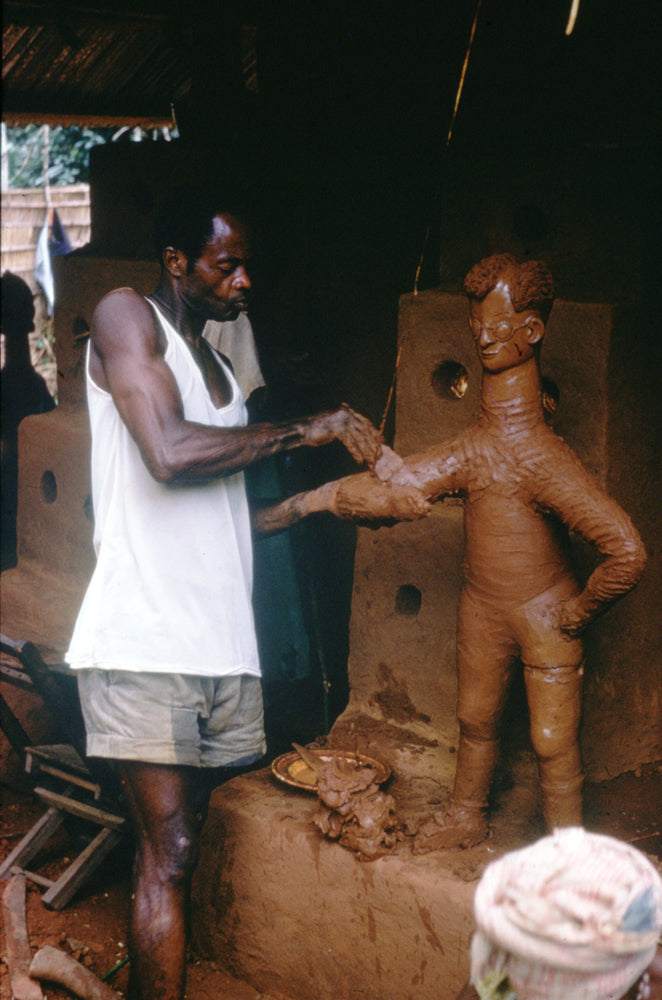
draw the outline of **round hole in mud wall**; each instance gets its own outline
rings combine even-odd
[[[401,585],[397,591],[395,604],[396,612],[403,615],[409,616],[413,616],[417,615],[420,609],[422,600],[422,595],[420,590],[415,585]]]
[[[92,523],[94,522],[94,518],[93,503],[92,498],[90,494],[88,494],[84,502],[83,507],[84,514],[88,521]]]
[[[433,371],[430,379],[433,390],[443,399],[457,400],[463,398],[467,391],[469,382],[466,368],[459,362],[448,360],[438,365]]]
[[[74,342],[79,342],[85,339],[90,331],[87,321],[82,316],[78,315],[73,319],[72,330]]]
[[[41,493],[46,503],[54,503],[57,498],[57,481],[53,472],[48,470],[43,473],[40,483]]]
[[[542,387],[542,400],[545,413],[549,416],[554,416],[557,409],[560,396],[560,391],[557,384],[553,380],[543,376],[541,381]]]

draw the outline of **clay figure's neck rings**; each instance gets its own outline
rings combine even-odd
[[[481,396],[481,422],[497,427],[505,433],[517,433],[544,422],[540,376],[537,360],[533,358],[523,364],[500,373],[491,373],[484,371],[483,376]]]

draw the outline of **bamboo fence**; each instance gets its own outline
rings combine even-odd
[[[1,192],[1,271],[9,270],[23,278],[36,291],[33,274],[37,241],[49,211],[45,188],[9,189]],[[73,249],[86,245],[90,238],[90,190],[88,184],[78,184],[57,187],[53,186],[49,189],[50,207],[56,209]]]

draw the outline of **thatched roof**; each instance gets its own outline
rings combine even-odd
[[[182,26],[182,5],[145,0],[133,5],[127,0],[120,4],[111,0],[54,0],[14,0],[3,5],[3,118],[8,125],[31,121],[82,122],[99,125],[121,123],[167,124],[171,119],[171,105],[185,100],[192,83],[185,32]]]

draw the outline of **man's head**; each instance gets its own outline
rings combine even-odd
[[[233,319],[247,307],[247,296],[251,286],[250,274],[252,255],[250,230],[237,203],[211,189],[187,188],[174,192],[161,207],[155,222],[155,243],[162,268],[177,287],[177,295],[193,312],[209,319],[222,320]]]
[[[481,995],[503,996],[498,984],[506,978],[519,1000],[620,1000],[652,963],[662,925],[662,879],[648,859],[629,844],[604,835],[589,833],[582,828],[558,829],[532,845],[505,855],[488,865],[477,887],[474,903],[477,930],[471,945],[471,983],[484,989]]]
[[[2,318],[2,331],[5,336],[17,340],[24,338],[34,329],[34,321],[35,311],[33,295],[28,285],[23,279],[9,271],[5,271],[1,278]]]
[[[477,353],[486,371],[496,373],[518,366],[536,355],[544,334],[544,330],[554,299],[553,280],[545,265],[537,261],[518,262],[511,254],[499,254],[484,259],[474,266],[465,278],[464,289],[470,301],[470,313],[469,324],[476,343]]]

